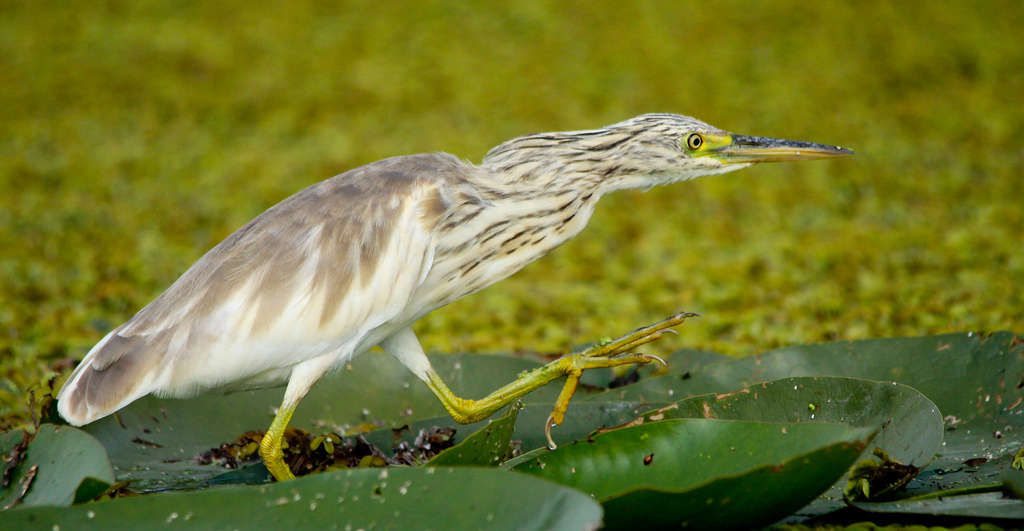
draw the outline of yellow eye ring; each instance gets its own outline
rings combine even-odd
[[[691,150],[697,150],[703,145],[704,141],[701,135],[694,133],[687,136],[686,141],[686,146]]]

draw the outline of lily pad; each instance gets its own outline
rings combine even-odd
[[[637,527],[649,528],[686,525],[694,528],[739,529],[770,524],[811,501],[843,475],[878,430],[821,423],[770,423],[726,420],[674,419],[617,429],[538,455],[516,465],[513,470],[537,475],[590,493],[605,506],[608,528]]]
[[[858,460],[870,457],[871,449],[880,448],[897,460],[923,468],[941,448],[943,437],[942,416],[933,403],[915,389],[897,383],[838,377],[801,377],[782,379],[754,385],[732,393],[703,395],[686,399],[645,415],[642,420],[677,418],[710,418],[786,422],[827,422],[844,424],[849,426],[877,428],[881,431]],[[846,480],[846,474],[802,512],[816,514],[828,512],[842,507],[842,495]]]
[[[920,337],[862,340],[787,347],[744,358],[723,358],[717,363],[702,360],[701,367],[693,369],[670,357],[672,373],[608,392],[594,400],[642,400],[672,402],[691,396],[734,390],[761,382],[796,376],[842,376],[882,381],[894,381],[913,387],[932,400],[944,414],[966,418],[992,416],[977,408],[987,400],[997,402],[1009,411],[1022,405],[1016,399],[1024,396],[1022,381],[1024,377],[1024,344],[1011,332],[1000,332],[987,336],[967,333]]]
[[[0,490],[0,507],[69,506],[74,502],[88,500],[100,494],[114,482],[113,473],[106,452],[97,440],[80,430],[67,426],[45,424],[40,426],[27,448],[24,460],[14,469],[10,484],[6,489]],[[4,448],[4,455],[8,454],[10,448]],[[5,441],[10,443],[12,439],[8,436]]]
[[[916,389],[933,401],[946,421],[943,443],[936,458],[907,488],[907,495],[915,496],[982,483],[998,484],[1008,462],[1001,458],[1023,448],[1019,434],[1024,426],[1024,342],[1008,331],[988,335],[965,333],[926,337],[881,339],[788,347],[749,358],[704,361],[704,367],[689,371],[674,358],[668,360],[674,372],[591,397],[589,401],[628,400],[666,401],[713,392],[720,393],[784,376],[837,376],[896,381]],[[819,504],[801,513],[811,515],[836,508],[834,503]],[[890,454],[907,462],[907,457],[889,447]],[[935,504],[915,504],[915,508],[926,511]],[[885,444],[886,434],[879,441]],[[988,464],[970,466],[979,462]]]
[[[266,529],[270,528],[311,529],[442,529],[449,531],[491,528],[499,523],[510,529],[594,530],[601,521],[601,506],[581,492],[532,476],[485,468],[425,468],[359,469],[324,473],[284,483],[260,486],[234,486],[190,492],[176,492],[120,499],[66,509],[44,508],[19,509],[0,513],[0,528],[9,529],[145,529],[168,526],[178,529]],[[515,503],[509,503],[509,493],[515,493]]]
[[[1024,471],[1010,466],[1001,476],[1004,488],[1019,500],[1024,500]]]
[[[838,377],[802,377],[782,379],[754,385],[741,390],[722,394],[708,394],[686,399],[643,416],[646,421],[676,418],[710,418],[778,422],[832,422],[857,427],[877,428],[881,430],[871,445],[884,450],[895,459],[920,467],[924,467],[941,447],[943,432],[942,416],[931,401],[915,389],[897,383]]]
[[[1024,519],[1024,504],[1020,500],[1007,497],[1001,492],[984,492],[978,493],[952,494],[936,498],[920,500],[913,499],[888,502],[849,502],[855,507],[866,512],[897,514],[921,514],[981,518],[1013,519],[1017,520]]]

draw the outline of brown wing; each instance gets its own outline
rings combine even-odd
[[[263,376],[270,380],[283,380],[294,364],[336,351],[339,358],[349,356],[368,332],[402,316],[415,289],[431,265],[433,254],[432,230],[452,206],[445,200],[447,187],[467,170],[467,165],[450,156],[441,154],[393,158],[361,167],[308,188],[266,211],[203,256],[170,288],[95,346],[68,380],[59,396],[59,410],[72,424],[84,424],[108,414],[151,392],[171,396],[187,396],[214,387]]]

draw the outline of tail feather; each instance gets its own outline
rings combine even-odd
[[[120,336],[116,329],[94,347],[71,375],[58,395],[58,411],[72,425],[80,426],[111,414],[154,390],[158,370],[157,363],[166,349],[154,349],[152,339],[144,336]]]

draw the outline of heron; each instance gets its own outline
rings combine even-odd
[[[310,186],[265,211],[205,254],[162,294],[96,344],[68,378],[58,395],[58,411],[72,425],[81,426],[113,413],[145,395],[184,398],[215,389],[237,390],[285,384],[283,401],[260,444],[260,455],[276,481],[295,478],[283,460],[282,437],[298,404],[317,380],[378,345],[425,383],[456,422],[465,423],[480,421],[522,396],[563,376],[568,377],[546,426],[551,447],[550,427],[561,423],[581,373],[589,369],[649,363],[656,358],[632,351],[688,317],[684,313],[601,346],[561,357],[479,400],[457,398],[433,369],[410,325],[426,314],[503,279],[579,234],[591,217],[600,198],[613,191],[648,188],[734,171],[760,162],[813,160],[853,154],[837,146],[733,134],[690,117],[673,114],[645,114],[604,128],[580,131],[531,134],[502,143],[488,152],[479,166],[445,153],[400,156],[371,163]]]

